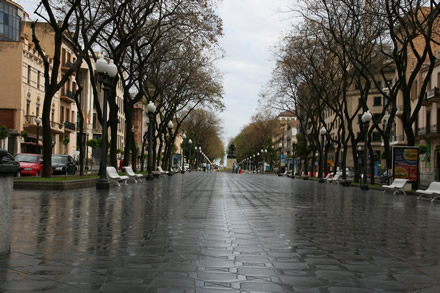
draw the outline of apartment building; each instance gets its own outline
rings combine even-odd
[[[45,90],[43,61],[40,57],[32,41],[31,21],[20,5],[8,0],[0,0],[0,12],[10,15],[0,18],[0,63],[7,69],[0,72],[0,85],[2,89],[0,93],[0,125],[6,125],[10,130],[10,136],[6,142],[7,150],[13,154],[24,152],[34,153],[42,150],[42,123],[37,123],[42,114]],[[93,89],[95,85],[91,84],[88,66],[83,62],[77,77],[74,73],[52,99],[50,119],[53,153],[68,154],[78,158],[81,147],[85,145],[87,139],[99,139],[102,135],[102,128],[98,121],[95,106],[93,100]],[[41,46],[52,65],[53,47],[53,31],[47,23],[36,23],[36,33],[40,41]],[[123,88],[120,81],[116,89],[117,95],[116,102],[119,108],[118,113],[117,148],[123,148],[125,134],[125,119],[123,103]],[[61,65],[59,79],[77,59],[67,40],[67,33],[61,49]],[[78,87],[77,82],[81,83],[82,89],[79,99],[81,108],[79,113],[75,97]],[[83,112],[84,134],[80,138],[78,123]],[[98,86],[100,107],[102,107],[103,93]],[[94,155],[90,147],[86,153],[91,160],[92,155],[98,156],[96,150]]]
[[[278,165],[288,171],[294,170],[294,162],[293,158],[294,150],[294,146],[297,142],[296,136],[298,131],[297,130],[298,122],[297,117],[295,111],[282,111],[278,116],[278,120],[280,123],[280,128],[279,135],[275,138],[273,143],[275,147],[279,153],[281,161]]]
[[[440,180],[439,170],[440,166],[440,49],[435,52],[437,58],[434,70],[428,83],[428,86],[422,103],[422,107],[418,114],[418,118],[413,128],[415,132],[417,145],[423,146],[420,157],[420,162],[419,166],[421,170],[421,180],[428,182],[435,180]],[[426,77],[426,67],[421,73],[419,79],[415,85],[413,94],[411,95],[415,97],[420,91],[418,88],[421,83]],[[415,98],[413,101],[413,109],[416,102]]]

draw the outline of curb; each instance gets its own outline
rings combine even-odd
[[[97,179],[85,179],[81,180],[75,180],[60,182],[35,182],[28,181],[30,182],[24,182],[14,181],[13,188],[23,190],[66,190],[86,188],[96,186]]]

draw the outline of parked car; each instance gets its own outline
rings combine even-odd
[[[77,170],[77,164],[75,160],[69,155],[52,154],[52,170],[54,175],[75,175]]]
[[[5,165],[9,165],[16,166],[17,168],[17,173],[13,176],[18,177],[20,177],[21,173],[20,172],[20,166],[19,162],[16,161],[12,155],[5,150],[4,149],[0,149],[0,164]]]
[[[39,176],[42,174],[43,164],[43,156],[39,154],[24,153],[20,153],[15,156],[15,160],[20,163],[20,171],[22,176]]]

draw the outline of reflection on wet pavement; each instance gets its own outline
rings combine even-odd
[[[268,175],[258,175],[192,172],[121,187],[111,187],[110,193],[98,192],[93,188],[65,192],[49,191],[15,191],[13,197],[14,204],[11,254],[0,258],[0,292],[282,292],[409,292],[440,292],[440,254],[438,248],[440,241],[440,204],[431,204],[427,201],[417,201],[415,197],[394,196],[373,190],[368,191]]]

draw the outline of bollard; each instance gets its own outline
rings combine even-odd
[[[11,235],[12,207],[13,176],[19,171],[18,167],[13,165],[0,163],[0,254],[1,255],[9,254],[10,250]],[[2,158],[7,152],[4,150],[0,150],[0,161],[1,163]]]

